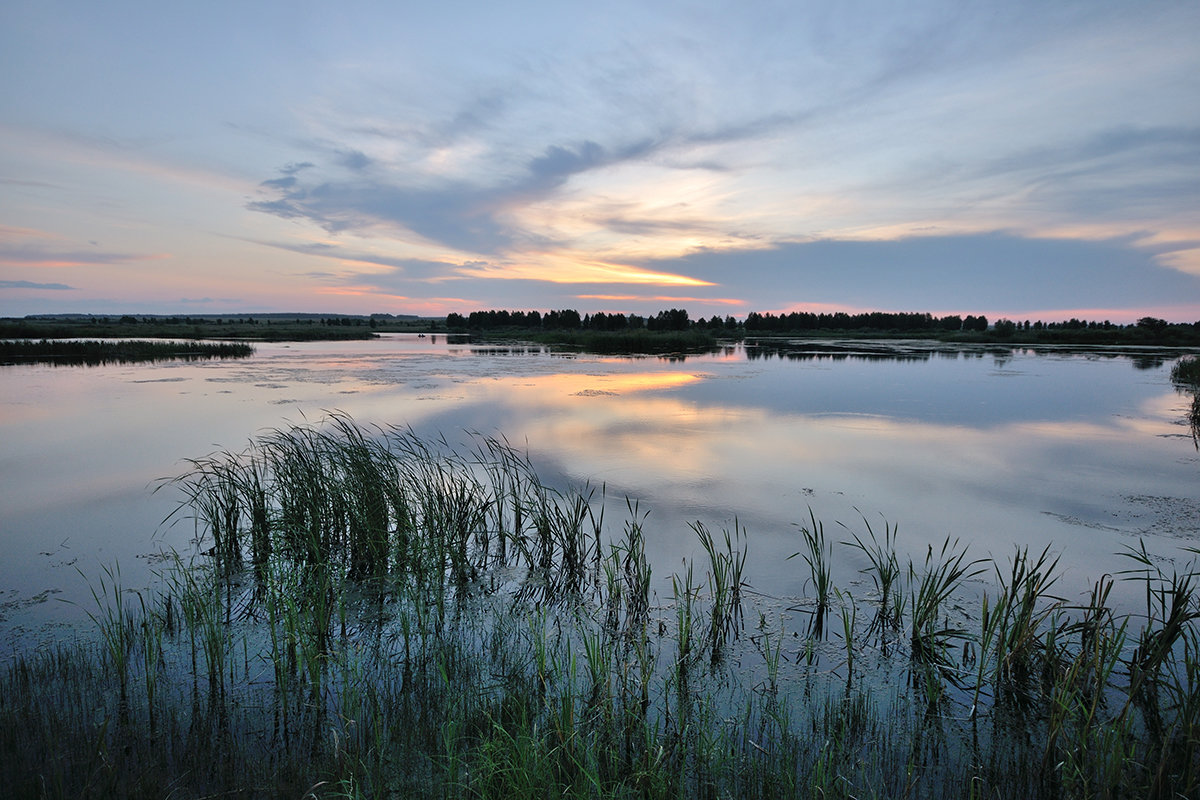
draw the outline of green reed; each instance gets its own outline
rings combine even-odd
[[[900,590],[900,583],[903,573],[895,550],[898,527],[884,521],[882,540],[877,537],[875,531],[865,516],[860,514],[870,540],[869,545],[856,533],[843,526],[855,541],[843,543],[859,550],[868,558],[870,566],[862,571],[870,576],[874,584],[877,597],[876,613],[871,624],[872,628],[899,630],[904,615],[905,595]]]
[[[947,537],[936,556],[932,545],[928,546],[923,567],[919,572],[911,560],[907,568],[911,611],[909,656],[915,668],[913,681],[922,678],[932,706],[940,695],[940,688],[934,681],[935,676],[956,685],[961,683],[962,674],[954,653],[970,641],[971,633],[947,612],[947,606],[964,582],[984,572],[980,559],[967,561],[967,548],[959,549],[958,542]]]
[[[1172,381],[1181,392],[1190,392],[1192,396],[1190,406],[1187,412],[1187,418],[1195,446],[1200,450],[1200,356],[1183,357],[1172,366],[1171,377]]]
[[[1027,548],[1015,551],[1007,576],[995,564],[995,572],[1000,588],[990,608],[986,593],[982,617],[984,641],[993,649],[988,660],[995,665],[997,689],[1014,698],[1028,698],[1027,683],[1040,664],[1051,670],[1055,665],[1053,654],[1047,645],[1052,642],[1055,628],[1045,632],[1041,626],[1063,605],[1060,599],[1049,595],[1050,588],[1057,582],[1056,570],[1058,557],[1051,558],[1047,546],[1035,560],[1031,561]]]
[[[1171,378],[1174,383],[1187,385],[1200,390],[1200,357],[1196,356],[1180,358],[1173,366],[1171,372]]]
[[[792,554],[789,559],[798,555],[802,557],[809,569],[809,577],[806,585],[811,586],[815,596],[809,629],[809,637],[819,639],[824,637],[825,617],[829,610],[833,587],[831,570],[832,546],[826,543],[823,523],[817,520],[814,511],[810,508],[810,526],[799,526],[805,550]]]
[[[719,547],[708,529],[700,521],[690,524],[698,537],[709,561],[708,577],[710,601],[708,639],[712,662],[716,664],[721,660],[729,640],[738,636],[742,625],[742,601],[743,575],[746,556],[744,533],[735,520],[733,536],[727,530],[723,532],[724,547]]]

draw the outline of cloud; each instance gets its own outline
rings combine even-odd
[[[65,284],[57,283],[38,283],[22,280],[0,280],[0,290],[9,289],[61,290],[76,290],[76,288]]]
[[[384,270],[370,273],[354,269],[349,269],[338,272],[308,272],[310,277],[326,280],[345,280],[358,283],[366,278],[387,275],[409,282],[442,280],[453,276],[454,271],[462,267],[478,266],[476,264],[446,262],[415,258],[388,256],[326,242],[284,242],[246,239],[256,244],[299,254],[338,261],[350,268],[362,265],[371,265],[385,268]]]
[[[347,231],[368,232],[383,229],[398,237],[414,234],[424,240],[471,252],[491,252],[506,246],[511,242],[504,228],[488,212],[494,204],[494,192],[475,186],[453,184],[430,188],[403,186],[371,179],[339,178],[310,183],[289,179],[287,185],[263,185],[277,194],[275,199],[249,202],[246,208],[288,219],[305,219],[332,233]]]
[[[287,175],[280,178],[265,180],[259,185],[264,188],[285,191],[291,189],[298,182],[294,175]]]
[[[187,305],[210,305],[219,304],[223,306],[239,306],[243,305],[243,301],[238,298],[219,297],[215,298],[205,296],[198,298],[180,298],[178,302]]]
[[[5,177],[0,177],[0,185],[16,186],[27,188],[42,188],[59,189],[61,187],[51,183],[40,181],[14,179]],[[0,232],[4,231],[4,226],[0,226]]]
[[[0,243],[0,264],[10,266],[52,268],[110,265],[134,262],[166,259],[171,257],[167,254],[153,254],[66,249],[62,250],[34,245],[11,245]]]
[[[816,241],[784,244],[758,251],[698,253],[684,258],[643,263],[646,268],[683,271],[735,289],[760,311],[853,299],[856,306],[881,310],[924,311],[939,308],[964,310],[1002,309],[1014,314],[1046,308],[1112,307],[1114,297],[1131,306],[1176,303],[1180,298],[1200,297],[1200,276],[1188,275],[1154,264],[1154,254],[1136,246],[1131,237],[1099,241],[1029,238],[999,232],[973,235],[916,237],[891,241]]]
[[[279,168],[280,177],[264,180],[259,187],[269,197],[247,203],[248,209],[288,219],[307,219],[329,232],[390,230],[395,237],[413,233],[423,241],[448,246],[465,253],[495,256],[539,238],[530,231],[514,227],[508,213],[550,196],[576,175],[648,157],[662,144],[646,138],[616,146],[604,146],[589,138],[572,144],[550,144],[512,170],[506,168],[507,155],[493,151],[480,171],[468,178],[439,174],[427,165],[441,158],[446,142],[424,145],[414,161],[427,163],[425,169],[413,167],[413,160],[388,162],[341,143],[310,143],[320,162],[308,161]],[[472,128],[482,125],[475,112],[456,115],[457,124]],[[457,140],[461,133],[451,133],[449,140]]]
[[[361,171],[366,169],[374,162],[370,158],[360,151],[356,150],[350,150],[342,153],[340,161],[341,165],[349,169],[356,171]]]
[[[528,178],[516,181],[510,188],[511,193],[516,195],[531,194],[538,196],[547,191],[559,187],[573,175],[625,161],[637,160],[653,152],[656,144],[648,139],[624,146],[615,151],[610,151],[594,141],[588,140],[573,147],[550,145],[542,155],[532,159],[528,164]]]
[[[623,295],[603,294],[579,294],[575,296],[581,300],[597,300],[617,302],[635,302],[639,304],[650,302],[684,306],[692,304],[727,306],[742,308],[747,304],[743,299],[737,298],[704,297],[690,296],[655,295],[641,295],[627,294]]]
[[[1100,130],[1074,140],[1062,140],[1049,146],[1020,150],[981,163],[966,177],[970,180],[991,181],[1002,176],[1029,190],[1025,200],[1041,211],[1054,210],[1057,214],[1079,218],[1160,219],[1179,215],[1180,210],[1200,207],[1200,180],[1193,167],[1200,162],[1200,127],[1145,127],[1121,126]]]

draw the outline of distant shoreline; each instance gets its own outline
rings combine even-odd
[[[254,348],[245,343],[183,342],[150,341],[131,339],[117,341],[79,340],[24,339],[20,340],[0,340],[0,365],[39,363],[82,365],[96,365],[106,363],[125,363],[146,361],[189,360],[220,358],[243,358],[253,354]]]
[[[613,352],[693,351],[714,348],[724,342],[764,338],[857,339],[920,339],[952,344],[1135,346],[1200,348],[1200,323],[1172,323],[1147,317],[1130,326],[1075,320],[1047,323],[1000,320],[988,325],[986,319],[968,317],[960,328],[946,328],[947,320],[919,314],[809,315],[748,315],[747,320],[689,319],[686,312],[675,310],[649,318],[620,315],[580,315],[576,312],[531,313],[492,311],[436,318],[390,315],[276,314],[219,316],[151,315],[140,316],[48,315],[0,319],[0,339],[165,339],[265,341],[363,340],[385,333],[437,333],[464,334],[481,341],[517,340]]]

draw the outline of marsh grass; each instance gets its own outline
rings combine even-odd
[[[1200,356],[1191,356],[1179,359],[1172,367],[1171,376],[1173,382],[1190,386],[1200,390]]]
[[[853,542],[842,542],[861,551],[869,559],[869,567],[861,571],[870,575],[875,588],[876,598],[876,612],[870,623],[872,630],[882,633],[900,630],[905,608],[905,595],[899,590],[902,572],[896,552],[896,539],[898,528],[883,521],[883,536],[881,542],[865,515],[860,515],[870,541],[869,545],[858,533],[843,525],[844,529],[852,535]]]
[[[810,638],[823,639],[825,634],[825,617],[829,610],[833,587],[831,570],[832,544],[826,542],[823,523],[817,520],[814,512],[810,507],[810,525],[799,525],[803,544],[805,549],[791,555],[789,559],[800,555],[808,567],[808,580],[806,585],[811,586],[814,595],[812,604],[809,631]]]
[[[659,599],[646,553],[648,515],[631,499],[616,533],[604,530],[603,491],[554,489],[504,440],[473,436],[463,450],[403,430],[361,427],[339,414],[322,423],[268,432],[242,451],[212,454],[162,486],[183,498],[171,520],[196,524],[204,554],[168,564],[153,591],[129,592],[113,566],[94,585],[96,638],[15,656],[0,675],[0,780],[13,797],[829,797],[1190,797],[1200,793],[1200,646],[1195,563],[1164,565],[1141,547],[1127,551],[1130,570],[1103,578],[1078,602],[1055,595],[1058,558],[1019,550],[1003,564],[973,558],[953,539],[902,563],[894,526],[848,528],[848,554],[866,557],[872,590],[862,597],[832,583],[834,550],[813,510],[802,527],[805,598],[766,598],[747,590],[745,530],[713,532],[694,522],[698,560],[684,559]],[[1145,608],[1118,613],[1108,598],[1117,580],[1144,587]],[[965,611],[988,573],[982,612]],[[744,636],[747,611],[759,622]]]
[[[182,360],[191,361],[218,358],[246,358],[254,353],[253,347],[244,343],[177,341],[168,342],[125,339],[120,341],[29,339],[0,339],[0,364],[43,363],[59,365],[86,365],[91,366],[109,363],[126,363],[146,361]]]
[[[1195,446],[1200,450],[1200,357],[1196,356],[1180,358],[1172,367],[1171,378],[1179,390],[1191,394],[1191,403],[1187,413],[1187,418]]]

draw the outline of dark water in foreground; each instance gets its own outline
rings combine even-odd
[[[916,559],[951,535],[971,544],[972,552],[1003,559],[1019,544],[1062,552],[1063,594],[1079,593],[1099,575],[1126,567],[1115,553],[1143,538],[1151,552],[1169,559],[1200,543],[1200,459],[1183,415],[1189,401],[1172,387],[1168,373],[1177,353],[947,348],[926,343],[789,343],[770,348],[736,346],[718,354],[672,359],[563,354],[541,347],[495,347],[399,336],[374,341],[261,345],[249,360],[72,367],[33,365],[0,368],[0,623],[9,633],[80,621],[84,611],[59,600],[91,603],[84,579],[118,563],[126,586],[149,584],[163,548],[189,549],[193,531],[187,523],[160,526],[179,498],[168,491],[152,493],[157,479],[181,473],[185,459],[242,447],[263,430],[322,419],[327,410],[340,409],[362,424],[409,426],[420,434],[467,442],[466,430],[502,436],[529,454],[545,482],[602,486],[614,523],[624,514],[626,495],[648,508],[647,545],[658,582],[698,549],[688,521],[701,520],[712,529],[745,527],[749,545],[748,577],[758,591],[781,598],[804,593],[795,528],[813,512],[836,540],[839,522],[861,532],[863,519],[899,525],[898,548]],[[849,550],[835,552],[835,570],[851,585],[860,564]]]

